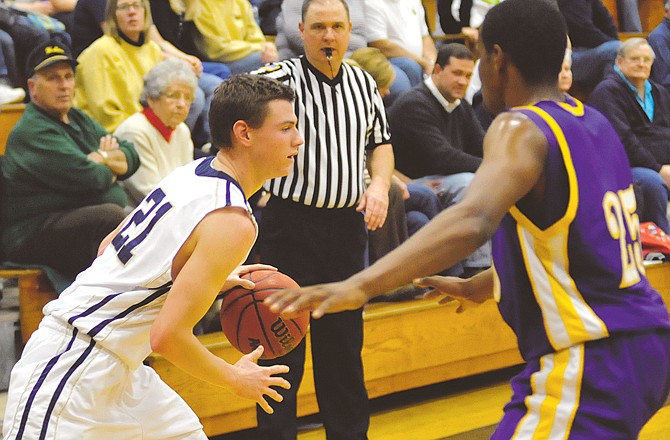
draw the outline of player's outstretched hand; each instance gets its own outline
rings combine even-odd
[[[276,271],[277,268],[269,265],[259,264],[254,264],[252,265],[240,265],[229,275],[220,291],[223,292],[233,288],[233,287],[240,286],[246,289],[253,289],[256,285],[250,280],[241,278],[242,276],[255,271],[262,270],[269,270]]]
[[[355,310],[363,306],[370,298],[361,290],[351,286],[344,280],[343,282],[325,284],[296,289],[287,289],[279,291],[267,297],[264,302],[273,312],[289,318],[298,316],[306,311],[312,311],[312,318],[319,318],[326,313],[334,313],[349,310]]]
[[[263,367],[256,365],[264,350],[261,345],[252,352],[241,357],[239,361],[234,364],[236,368],[237,372],[236,378],[231,384],[232,391],[239,396],[245,398],[253,400],[267,413],[272,414],[273,410],[269,404],[265,397],[266,396],[280,403],[283,399],[280,393],[271,387],[280,387],[288,390],[291,386],[289,382],[283,378],[274,376],[276,375],[289,372],[289,367],[285,365],[276,365],[267,367]]]
[[[423,296],[426,298],[441,298],[439,303],[444,304],[455,300],[459,302],[457,313],[461,313],[466,310],[477,306],[491,297],[491,293],[490,289],[483,289],[481,283],[477,283],[474,278],[468,279],[464,279],[456,277],[434,276],[430,276],[414,280],[414,284],[420,287],[427,287],[432,289]]]

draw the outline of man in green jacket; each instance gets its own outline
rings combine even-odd
[[[122,221],[127,200],[124,192],[118,182],[132,175],[139,166],[139,157],[132,143],[114,138],[92,119],[73,106],[76,62],[67,46],[56,40],[52,40],[35,49],[29,56],[26,75],[31,101],[9,136],[2,168],[3,183],[1,216],[2,224],[2,250],[6,260],[20,263],[46,265],[55,269],[67,278],[73,279],[94,260],[100,241]]]

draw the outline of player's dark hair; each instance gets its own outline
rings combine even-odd
[[[439,50],[437,55],[436,64],[443,68],[448,65],[449,65],[451,57],[462,60],[474,60],[474,55],[465,45],[458,43],[449,43],[441,46]]]
[[[301,10],[301,19],[303,23],[304,23],[306,15],[310,5],[315,2],[323,2],[323,0],[304,0]],[[347,18],[350,19],[350,12],[349,7],[345,0],[339,0],[342,4],[344,7],[346,11]]]
[[[284,100],[292,102],[295,97],[294,91],[289,87],[271,78],[248,74],[232,75],[220,84],[215,91],[211,104],[209,112],[210,131],[213,146],[222,149],[232,148],[231,134],[233,125],[239,120],[243,120],[252,128],[260,127],[263,123],[268,111],[268,102],[275,100]]]
[[[555,4],[546,0],[507,0],[498,4],[487,13],[480,29],[480,37],[487,53],[491,53],[494,45],[499,45],[505,54],[509,56],[512,62],[518,69],[524,80],[530,85],[536,85],[556,82],[564,57],[567,44],[567,29],[563,17]]]

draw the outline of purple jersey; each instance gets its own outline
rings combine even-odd
[[[636,202],[633,190],[630,166],[619,138],[609,122],[600,113],[569,97],[566,103],[549,101],[510,110],[525,114],[545,135],[548,145],[545,198],[539,202],[529,195],[520,200],[505,216],[493,239],[493,257],[497,280],[495,292],[501,314],[517,335],[519,348],[524,359],[531,359],[588,341],[604,338],[615,332],[647,330],[654,328],[670,328],[670,318],[660,296],[649,284],[643,267]]]

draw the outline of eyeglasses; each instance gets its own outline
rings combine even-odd
[[[172,102],[179,102],[177,101],[182,100],[185,102],[189,104],[193,102],[194,100],[194,96],[190,94],[186,94],[179,92],[169,92],[171,93],[166,93],[161,96],[163,96],[168,100]]]
[[[141,2],[137,2],[133,3],[129,3],[121,4],[117,5],[116,10],[123,11],[125,12],[130,10],[132,8],[136,10],[144,9],[145,7],[143,3]]]
[[[650,57],[640,56],[636,57],[633,57],[625,58],[627,61],[636,64],[641,63],[647,65],[652,65],[654,61],[654,59]]]

